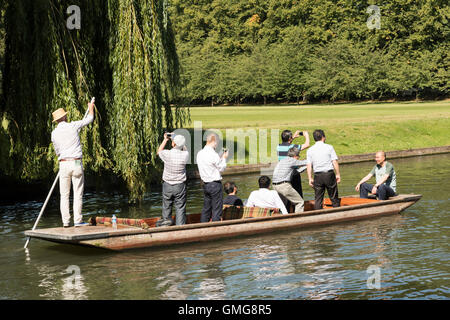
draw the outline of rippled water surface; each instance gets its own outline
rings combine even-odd
[[[52,243],[33,239],[27,252],[22,249],[25,241],[23,231],[31,228],[44,201],[21,203],[0,207],[0,299],[450,299],[449,206],[450,155],[438,155],[392,161],[397,172],[398,188],[400,193],[416,193],[424,195],[420,201],[399,215],[333,225],[210,242],[175,246],[167,248],[135,250],[123,253],[112,253],[101,250]],[[140,207],[130,207],[124,194],[85,193],[84,212],[88,215],[110,215],[114,213],[121,217],[144,217],[160,215],[160,189],[148,194]],[[341,166],[343,180],[339,188],[340,195],[355,194],[354,185],[371,170],[372,162]],[[202,192],[198,181],[190,181],[188,188],[188,213],[200,212],[202,204]],[[39,227],[51,227],[60,225],[59,203],[56,196],[51,200]],[[258,175],[227,177],[238,184],[240,197],[246,198],[257,186]],[[368,288],[368,284],[375,284],[369,277],[376,275],[372,270],[380,270],[379,288]],[[313,199],[312,190],[307,185],[303,176],[306,200]]]

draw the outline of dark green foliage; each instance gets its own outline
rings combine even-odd
[[[186,94],[195,103],[229,103],[277,101],[379,99],[394,97],[414,98],[424,96],[435,97],[448,95],[450,32],[449,22],[450,8],[448,1],[435,0],[413,1],[406,0],[370,1],[342,0],[172,0],[170,10],[174,23],[178,51],[183,68],[182,77],[186,85]],[[368,29],[367,22],[370,15],[366,9],[374,3],[381,8],[381,29]]]
[[[51,113],[59,107],[65,108],[69,115],[69,121],[82,119],[91,96],[96,96],[97,115],[93,125],[81,133],[85,168],[97,174],[106,171],[117,173],[129,187],[131,200],[139,199],[145,193],[146,185],[155,175],[155,153],[163,127],[181,125],[187,115],[177,109],[174,114],[169,104],[177,102],[180,94],[179,67],[170,20],[168,16],[166,0],[58,0],[13,0],[2,3],[1,10],[0,41],[6,34],[2,85],[3,93],[0,108],[2,123],[0,141],[1,145],[0,174],[23,180],[48,179],[57,168],[56,158],[50,140],[50,133],[54,126],[51,122]],[[67,9],[71,5],[78,5],[81,10],[81,30],[70,30],[66,27]]]

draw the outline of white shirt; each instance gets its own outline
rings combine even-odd
[[[94,116],[88,114],[88,116],[82,120],[68,123],[64,121],[59,123],[56,128],[52,131],[51,136],[51,140],[53,144],[58,160],[64,159],[75,158],[82,158],[82,149],[79,136],[79,132],[81,128],[89,124],[94,120]]]
[[[220,172],[224,171],[226,167],[226,158],[220,158],[216,151],[211,147],[207,145],[201,150],[197,154],[197,163],[200,176],[203,182],[207,183],[210,182],[220,180],[222,179]]]
[[[258,190],[252,191],[245,205],[247,207],[275,208],[279,208],[283,214],[288,214],[284,204],[279,195],[277,191],[273,190],[270,190],[266,188],[261,188]]]
[[[332,162],[334,160],[339,160],[334,149],[331,145],[327,144],[322,141],[317,141],[314,145],[307,150],[307,164],[312,164],[313,170],[315,173],[320,172],[326,172],[330,170],[334,170]]]

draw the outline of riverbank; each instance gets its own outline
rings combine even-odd
[[[309,131],[312,142],[312,131],[318,128],[323,129],[327,136],[327,142],[333,145],[342,163],[372,160],[374,151],[381,150],[388,152],[389,157],[398,152],[405,154],[435,154],[435,150],[447,149],[450,143],[450,100],[426,102],[398,102],[309,105],[247,106],[197,107],[190,108],[191,123],[185,127],[191,136],[191,163],[194,163],[197,147],[193,148],[196,140],[202,148],[202,136],[205,130],[214,128],[222,133],[225,144],[233,139],[232,145],[235,151],[239,147],[244,147],[245,154],[242,162],[237,162],[237,151],[228,161],[228,168],[224,175],[252,172],[259,172],[261,168],[268,167],[276,161],[276,153],[273,154],[271,149],[280,142],[280,132],[285,129]],[[45,197],[53,180],[52,176],[46,181],[19,182],[11,179],[2,183],[0,187],[1,196],[0,201],[5,199],[21,201],[27,197],[39,199]],[[89,173],[89,166],[86,166],[86,190],[107,190],[113,192],[119,189],[126,191],[125,187],[119,176],[107,171],[100,176]],[[242,130],[243,143],[238,141],[239,137],[230,138],[230,130]],[[195,177],[196,164],[190,164],[188,168],[190,177]],[[201,133],[196,138],[194,126],[197,122],[201,124]],[[260,138],[266,139],[266,148],[260,150]],[[249,145],[258,146],[255,152],[249,152]],[[155,183],[158,185],[160,173],[155,172]],[[302,144],[305,138],[300,137],[293,142]],[[249,143],[252,134],[257,138],[256,142]],[[301,152],[301,158],[305,158],[306,152]],[[266,130],[267,136],[260,134]],[[257,155],[250,159],[250,154]],[[274,138],[270,137],[273,130]]]
[[[0,205],[2,205],[33,200],[41,200],[47,195],[49,187],[47,182],[35,182],[27,184],[15,184],[11,181],[0,185],[0,192],[2,196],[0,199]],[[101,185],[99,177],[90,175],[86,175],[85,184],[85,192],[90,192],[94,193],[99,190],[112,194],[119,193],[126,193],[126,189],[117,180],[104,176]],[[426,148],[403,150],[391,151],[387,152],[388,160],[440,154],[446,154],[450,153],[450,145],[446,146]],[[259,164],[236,165],[228,166],[226,170],[221,174],[224,176],[229,176],[255,173],[270,174],[274,167],[275,162]],[[375,153],[368,153],[364,154],[346,155],[339,156],[339,163],[342,165],[364,162],[373,161]],[[199,179],[199,175],[195,165],[190,165],[187,174],[189,180]],[[58,189],[53,194],[52,198],[58,195]]]
[[[405,150],[390,151],[386,153],[388,160],[395,159],[414,157],[430,155],[450,153],[450,145],[446,146]],[[238,165],[230,166],[221,174],[224,176],[229,176],[249,173],[264,172],[270,173],[276,164],[276,162],[271,162],[273,163],[260,164]],[[366,153],[368,154],[345,155],[339,157],[339,165],[363,162],[374,161],[375,153]],[[194,179],[199,178],[198,170],[190,170],[188,173],[189,178]]]
[[[308,130],[312,141],[312,131],[319,128],[324,130],[327,136],[327,143],[332,144],[339,155],[349,155],[370,153],[380,149],[388,151],[393,150],[403,150],[450,145],[450,100],[427,102],[403,102],[368,104],[364,103],[329,105],[309,105],[253,107],[217,107],[213,108],[195,107],[190,109],[192,124],[193,129],[195,121],[200,121],[203,129],[215,128],[222,132],[225,140],[227,140],[227,130],[238,129],[255,131],[258,136],[260,131],[265,129],[269,131],[276,129],[281,131],[287,129],[294,131],[299,130]],[[304,143],[304,138],[300,137],[293,143]],[[244,149],[248,150],[248,141]],[[269,143],[269,153],[271,152]]]

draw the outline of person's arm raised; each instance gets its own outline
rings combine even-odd
[[[86,126],[92,122],[93,122],[94,118],[94,109],[95,107],[94,100],[95,102],[94,97],[88,105],[88,114],[82,120],[71,122],[71,125],[75,126],[79,131],[82,127]]]
[[[160,145],[157,151],[157,155],[159,155],[162,150],[164,150],[166,145],[169,140],[169,138],[168,138],[166,133],[164,133],[164,139]]]
[[[218,161],[217,161],[215,165],[216,165],[217,169],[221,172],[225,170],[227,165],[226,161],[229,155],[229,154],[228,150],[224,152],[220,158],[218,154],[217,155]]]
[[[310,139],[308,131],[303,131],[303,134],[305,138],[305,143],[301,145],[301,150],[304,150],[310,147]]]

